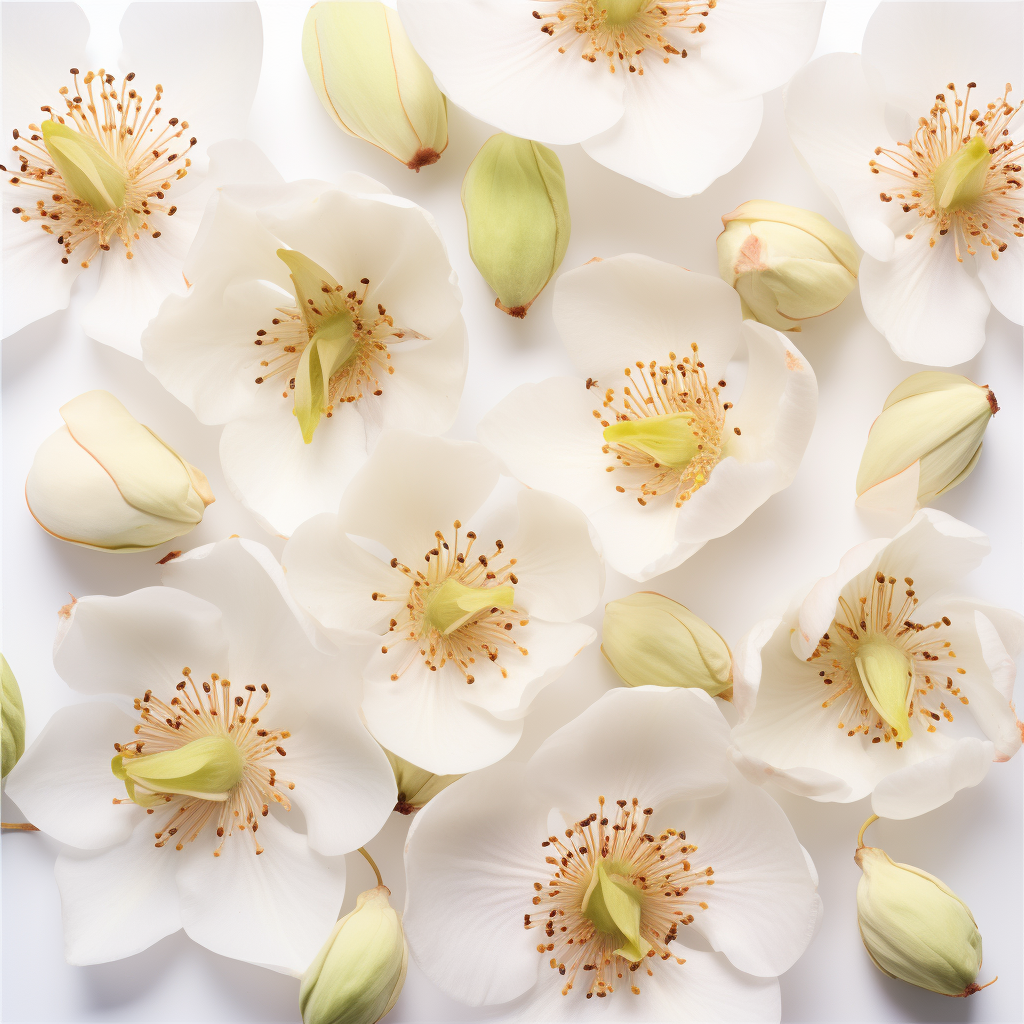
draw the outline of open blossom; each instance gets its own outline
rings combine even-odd
[[[305,180],[262,190],[224,189],[206,218],[202,243],[190,253],[185,272],[192,286],[186,296],[169,298],[142,338],[145,363],[171,393],[191,407],[202,423],[226,423],[220,445],[221,464],[231,490],[274,532],[287,535],[312,514],[336,510],[347,483],[365,461],[382,428],[403,427],[439,434],[454,421],[466,371],[466,334],[459,290],[442,241],[428,213],[361,175],[352,175],[338,187]]]
[[[822,801],[854,802],[872,793],[874,813],[889,818],[910,818],[947,802],[959,790],[980,783],[992,761],[1007,761],[1021,747],[1022,729],[1011,704],[1017,657],[1024,648],[1024,617],[972,598],[953,596],[948,589],[979,564],[990,548],[986,536],[942,512],[923,508],[895,538],[869,541],[848,551],[834,574],[820,580],[783,617],[758,624],[734,654],[734,672],[757,690],[753,710],[733,732],[738,764],[749,776]]]
[[[817,39],[824,3],[817,0],[589,0],[540,0],[534,4],[492,0],[399,0],[399,14],[413,44],[433,72],[447,97],[472,115],[512,135],[549,145],[581,142],[589,155],[610,169],[676,197],[702,192],[713,180],[736,166],[748,151],[761,125],[763,94],[783,84],[809,59]]]
[[[1024,179],[1021,175],[1022,139],[1021,92],[1024,74],[1019,10],[999,4],[972,6],[969,19],[949,4],[926,9],[913,4],[882,4],[873,15],[864,39],[863,54],[829,54],[814,61],[795,77],[787,91],[786,116],[793,142],[815,176],[842,211],[853,236],[865,251],[860,270],[861,297],[867,316],[902,360],[945,366],[961,363],[975,355],[985,341],[985,323],[991,304],[1014,323],[1024,323]]]
[[[69,304],[72,285],[83,271],[99,276],[97,288],[83,310],[82,327],[91,337],[138,357],[139,335],[168,293],[185,291],[182,264],[215,179],[259,180],[266,163],[252,144],[239,143],[207,153],[217,141],[243,135],[259,75],[262,51],[262,23],[256,3],[222,3],[192,6],[169,3],[130,4],[120,26],[124,47],[117,72],[117,54],[111,54],[108,69],[83,66],[90,24],[77,6],[22,5],[4,12],[4,127],[14,142],[4,164],[3,256],[5,336]]]
[[[555,286],[553,319],[582,377],[562,377],[520,386],[481,420],[478,436],[524,484],[558,494],[577,505],[589,518],[601,541],[605,558],[617,570],[641,582],[678,565],[712,539],[727,534],[795,476],[816,416],[817,388],[813,370],[788,338],[763,324],[742,320],[738,295],[725,282],[636,254],[592,262],[561,276]],[[748,369],[743,393],[734,398],[726,380],[727,366],[742,341],[747,345]]]
[[[813,868],[780,807],[762,790],[745,781],[727,759],[728,727],[712,698],[700,690],[652,686],[614,689],[549,738],[527,763],[504,762],[461,779],[436,796],[414,819],[406,847],[407,900],[405,922],[411,955],[427,976],[451,996],[473,1006],[494,1006],[487,1019],[538,1021],[612,1020],[720,1022],[779,1021],[778,975],[790,968],[811,941],[820,907]]]
[[[53,658],[57,671],[74,689],[92,696],[113,695],[61,708],[7,779],[7,791],[31,821],[69,848],[58,857],[55,870],[63,909],[66,958],[73,964],[100,963],[133,955],[179,929],[215,952],[300,976],[333,926],[345,889],[344,854],[366,843],[382,827],[397,797],[388,759],[360,722],[343,658],[315,648],[313,627],[294,609],[279,567],[265,547],[248,541],[228,540],[191,551],[164,568],[165,585],[117,597],[85,597],[62,610]]]
[[[538,491],[521,490],[514,506],[498,489],[499,463],[483,446],[396,431],[387,433],[348,490],[338,513],[315,516],[297,529],[284,549],[283,561],[293,596],[331,636],[344,643],[361,642],[374,648],[365,669],[362,710],[370,730],[385,748],[421,768],[438,775],[462,773],[494,763],[516,746],[531,702],[596,635],[592,627],[573,621],[593,611],[603,588],[603,572],[584,517],[564,500]]]

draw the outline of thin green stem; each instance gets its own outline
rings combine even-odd
[[[365,848],[359,847],[358,852],[365,858],[372,868],[376,876],[377,882],[379,886],[383,886],[383,880],[380,872],[374,860]]]

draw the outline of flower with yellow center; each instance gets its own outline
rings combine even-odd
[[[585,512],[601,539],[604,556],[617,570],[641,582],[678,565],[712,539],[727,534],[794,477],[816,416],[817,388],[814,372],[801,354],[783,334],[753,321],[743,321],[737,293],[722,281],[636,254],[595,261],[562,275],[555,286],[553,318],[581,376],[521,385],[482,419],[478,436],[524,484],[560,495]],[[747,350],[747,375],[742,395],[733,396],[727,367],[743,341]]]
[[[267,189],[254,202],[249,191],[224,189],[207,218],[203,242],[191,255],[184,272],[192,285],[187,297],[169,299],[142,337],[145,365],[205,423],[226,423],[220,450],[225,476],[242,501],[273,531],[286,536],[314,513],[335,511],[346,487],[367,456],[382,428],[407,427],[430,434],[447,430],[455,416],[466,372],[466,335],[460,293],[441,238],[426,212],[362,175],[352,173],[337,186],[305,181]]]
[[[68,304],[72,282],[83,270],[99,276],[99,286],[84,310],[83,327],[94,338],[138,357],[138,336],[167,293],[184,291],[181,265],[215,181],[225,172],[242,180],[258,180],[264,169],[258,160],[239,158],[248,145],[234,142],[218,151],[223,158],[212,170],[207,164],[207,149],[219,140],[242,134],[255,90],[262,44],[260,14],[254,2],[229,10],[212,6],[199,13],[132,4],[121,23],[123,74],[109,68],[82,66],[89,26],[80,12],[55,18],[44,8],[13,12],[5,24],[5,117],[11,151],[0,166],[4,173],[4,330],[6,335]],[[190,47],[185,61],[175,43],[187,25]],[[212,65],[218,71],[198,89],[189,78],[205,72]]]
[[[768,778],[793,791],[820,800],[855,801],[871,794],[876,814],[902,819],[923,813],[951,799],[957,790],[980,783],[992,761],[1007,761],[1020,748],[1022,731],[1011,702],[1016,657],[1024,646],[1024,617],[970,598],[950,596],[948,587],[980,563],[990,545],[983,534],[934,509],[924,509],[893,539],[866,542],[846,553],[836,573],[818,581],[786,615],[757,625],[733,662],[736,679],[756,687],[756,702],[733,733],[745,771],[756,779]]]
[[[135,697],[133,714],[109,700],[93,700],[60,709],[6,780],[8,791],[35,825],[75,850],[57,860],[68,961],[77,964],[98,963],[132,955],[182,927],[194,940],[219,953],[301,975],[330,929],[345,892],[344,854],[364,844],[380,829],[395,803],[397,790],[388,758],[359,721],[351,678],[340,655],[323,653],[311,644],[312,629],[288,597],[280,567],[266,548],[248,541],[229,540],[192,551],[165,566],[165,585],[118,597],[85,597],[62,609],[54,657],[55,669],[73,688],[90,695],[117,694]]]
[[[506,133],[548,145],[581,143],[590,156],[607,167],[675,197],[696,194],[739,163],[756,137],[761,122],[763,94],[785,83],[813,52],[824,5],[816,0],[545,0],[512,4],[502,0],[399,0],[399,14],[411,41],[451,101]]]
[[[482,446],[396,431],[386,433],[347,491],[338,514],[317,516],[297,528],[282,554],[289,585],[297,602],[339,643],[373,646],[364,673],[363,713],[370,730],[384,747],[424,770],[441,775],[472,771],[502,758],[518,742],[531,701],[595,636],[593,628],[573,621],[591,612],[602,593],[603,573],[583,515],[562,499],[533,490],[521,490],[515,506],[495,493],[500,465]]]
[[[967,24],[952,9],[936,8],[936,17],[920,18],[921,11],[905,5],[880,5],[865,34],[863,56],[829,53],[799,73],[787,93],[787,121],[797,149],[843,211],[855,239],[865,251],[859,274],[865,313],[903,360],[944,366],[962,363],[976,354],[985,340],[985,321],[991,305],[1016,323],[1024,323],[1021,281],[1024,270],[1024,188],[1020,89],[1020,28],[1006,8],[979,8]]]
[[[783,812],[764,791],[743,779],[728,760],[729,728],[711,698],[701,691],[656,687],[615,688],[547,740],[526,764],[505,762],[464,777],[439,794],[414,818],[406,849],[408,893],[404,926],[413,956],[429,978],[451,996],[505,1020],[576,1020],[598,1012],[616,1019],[660,1021],[777,1020],[777,975],[791,966],[808,945],[820,907],[812,870]]]

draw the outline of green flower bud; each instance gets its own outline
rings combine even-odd
[[[152,548],[184,534],[202,521],[205,508],[215,500],[204,474],[186,461],[152,431],[136,421],[112,394],[98,389],[76,397],[59,409],[66,425],[45,440],[37,452],[26,481],[25,492],[30,512],[45,530],[61,539],[102,550],[129,552]]]
[[[959,484],[971,473],[980,456],[984,433],[991,417],[999,408],[992,391],[959,375],[938,371],[922,371],[904,380],[887,398],[882,412],[872,425],[857,476],[858,505],[881,510],[901,511],[909,516],[917,508]]]
[[[23,703],[18,683],[5,658],[0,653],[0,678],[2,678],[2,701],[0,701],[0,738],[2,738],[2,766],[0,777],[6,777],[11,770],[20,759],[25,750],[25,716]]]
[[[608,442],[626,444],[649,455],[660,463],[673,469],[685,469],[697,452],[699,437],[690,425],[693,418],[693,413],[673,413],[643,417],[635,420],[616,421],[603,430],[603,438]]]
[[[486,141],[466,172],[461,194],[467,221],[470,257],[497,296],[495,306],[521,319],[560,266],[570,239],[570,220],[564,173],[556,154],[538,143],[499,133]]]
[[[642,961],[652,947],[640,934],[642,894],[629,878],[629,866],[607,861],[603,858],[598,861],[581,905],[581,911],[599,932],[615,939],[621,945],[613,952],[634,964]]]
[[[446,102],[426,64],[411,45],[396,11],[378,2],[323,2],[312,5],[303,27],[302,54],[309,78],[324,108],[346,133],[371,143],[416,171],[437,161],[448,144]]]
[[[767,200],[748,201],[722,218],[725,229],[717,238],[720,276],[740,294],[744,316],[779,330],[800,330],[800,322],[823,314],[835,308],[845,299],[856,283],[859,260],[852,240],[819,214]]]
[[[41,125],[44,145],[65,184],[78,199],[87,204],[97,213],[105,213],[121,208],[125,201],[127,178],[123,168],[118,165],[103,146],[94,139],[55,120],[47,119]]]
[[[460,627],[481,610],[491,607],[511,608],[514,602],[514,588],[510,585],[490,588],[468,586],[451,578],[431,588],[426,599],[424,615],[425,621],[440,633],[447,635]]]
[[[983,195],[985,183],[992,159],[986,140],[981,135],[977,135],[941,163],[934,173],[932,183],[938,207],[945,213],[971,207]]]
[[[602,653],[628,686],[654,685],[702,688],[711,695],[730,699],[732,683],[732,655],[724,639],[706,623],[681,604],[659,594],[650,592],[639,592],[606,604],[602,633]]]
[[[914,675],[910,660],[905,651],[885,639],[867,639],[857,646],[854,660],[861,682],[871,704],[887,724],[892,726],[894,738],[897,742],[904,742],[912,735],[907,708],[909,693]]]
[[[199,738],[178,748],[149,755],[133,755],[126,752],[119,753],[112,759],[111,768],[114,775],[124,782],[129,798],[145,807],[159,801],[155,794],[172,794],[219,802],[226,801],[231,791],[243,778],[245,763],[244,756],[233,739],[227,736],[210,735]]]
[[[967,996],[983,988],[976,983],[982,960],[982,939],[969,908],[939,879],[917,868],[892,861],[884,850],[863,846],[864,831],[877,817],[872,815],[861,829],[855,859],[863,873],[857,888],[858,920],[863,943],[874,964],[888,976],[946,996]]]
[[[386,754],[394,772],[398,791],[398,799],[394,810],[403,814],[410,814],[421,808],[441,791],[463,776],[459,775],[437,775],[422,769],[384,748]]]
[[[399,996],[405,980],[408,957],[408,948],[399,913],[389,905],[390,890],[382,884],[358,895],[356,909],[337,922],[329,938],[302,978],[299,1000],[303,1024],[375,1024],[391,1010]]]

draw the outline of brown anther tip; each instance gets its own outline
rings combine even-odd
[[[422,167],[431,165],[437,162],[440,158],[441,154],[432,148],[421,148],[406,165],[410,169],[414,170],[418,173]]]
[[[165,564],[178,557],[182,554],[182,550],[171,550],[155,564],[161,565]]]

